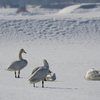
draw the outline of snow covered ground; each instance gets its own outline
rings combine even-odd
[[[99,81],[87,81],[84,79],[84,75],[90,68],[100,69],[100,13],[100,5],[94,8],[88,9],[84,9],[80,8],[79,9],[80,5],[68,7],[63,9],[45,9],[37,7],[33,8],[27,8],[32,13],[24,13],[16,14],[16,9],[10,9],[12,8],[7,9],[1,8],[0,11],[0,67],[0,100],[32,100],[30,99],[39,100],[65,100],[63,99],[70,100],[99,100],[100,96],[100,91],[99,87],[100,83]],[[30,74],[33,69],[38,66],[42,66],[42,60],[46,58],[50,66],[50,70],[56,73],[57,79],[53,82],[45,82],[45,88],[41,88],[41,82],[37,83],[35,88],[27,81]],[[27,59],[28,64],[21,72],[21,78],[18,79],[14,78],[14,72],[6,71],[6,67],[13,61],[18,60],[18,53],[21,48],[24,48],[27,54],[23,54],[23,58]]]

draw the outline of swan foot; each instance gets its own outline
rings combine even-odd
[[[18,71],[18,77],[17,77],[16,72],[15,70],[15,78],[21,78],[20,77],[20,71]]]
[[[18,72],[18,78],[20,78],[20,69]]]
[[[15,73],[15,78],[17,78],[16,74],[16,70]]]
[[[42,81],[42,88],[44,88],[44,81]]]

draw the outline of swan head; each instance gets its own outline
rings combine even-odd
[[[26,52],[23,48],[19,51],[22,53],[26,53]]]
[[[22,53],[26,53],[27,52],[23,49],[22,48],[19,52],[19,60],[23,60],[22,55]]]

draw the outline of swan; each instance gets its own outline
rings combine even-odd
[[[44,80],[47,81],[55,81],[56,79],[56,74],[49,70],[48,74],[45,78]]]
[[[49,70],[48,74],[47,75],[44,79],[44,81],[55,81],[56,79],[56,74]],[[36,68],[32,71],[31,75],[37,70],[41,67],[38,67]],[[34,82],[34,86],[35,88],[35,84]]]
[[[44,59],[43,62],[43,66],[37,67],[33,70],[28,80],[31,85],[32,83],[35,88],[35,83],[42,81],[42,88],[44,88],[44,79],[47,75],[49,71],[49,65],[46,59]]]
[[[84,76],[85,79],[88,80],[100,80],[100,70],[96,70],[93,68],[88,71],[87,72]]]
[[[9,71],[14,71],[15,73],[15,78],[21,78],[20,77],[20,70],[24,68],[28,63],[27,60],[23,59],[22,57],[22,53],[26,53],[24,49],[21,49],[19,52],[19,60],[13,62],[5,69]],[[18,71],[18,77],[16,75],[16,71]]]

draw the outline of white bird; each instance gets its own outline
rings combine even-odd
[[[44,80],[47,81],[55,81],[56,79],[56,74],[49,70],[48,74],[45,78]]]
[[[100,80],[100,70],[96,70],[93,68],[88,71],[87,72],[84,76],[85,79],[88,80]]]
[[[26,53],[24,49],[21,49],[19,52],[19,60],[13,62],[8,66],[6,70],[10,71],[14,71],[15,73],[15,78],[21,78],[20,77],[20,70],[24,68],[28,63],[27,60],[23,59],[22,57],[22,53]],[[16,71],[18,71],[18,77],[16,75]]]
[[[47,75],[49,70],[49,65],[47,61],[47,60],[44,59],[43,62],[43,66],[37,67],[33,70],[28,80],[29,82],[30,83],[34,85],[35,88],[35,83],[42,81],[42,87],[44,87],[44,79]]]

